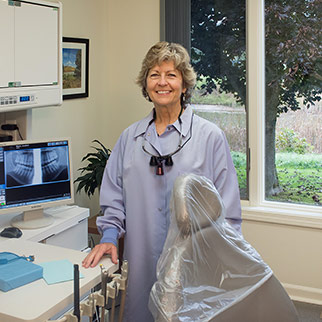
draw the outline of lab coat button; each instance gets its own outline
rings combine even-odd
[[[158,209],[161,213],[162,209],[162,208],[158,208]]]

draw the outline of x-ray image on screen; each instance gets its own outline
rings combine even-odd
[[[41,150],[41,162],[42,176],[43,182],[57,181],[62,180],[68,180],[68,151],[66,146],[61,146],[59,147],[51,147],[45,148]]]
[[[68,149],[64,146],[55,147],[41,148],[30,150],[7,151],[5,160],[6,164],[6,186],[10,187],[34,184],[40,184],[44,182],[49,182],[53,181],[66,180],[68,179]]]
[[[33,150],[23,150],[19,151],[8,151],[6,154],[6,160],[5,158],[6,166],[6,182],[7,187],[11,187],[16,186],[32,184],[35,179],[35,158],[34,154],[35,154]],[[39,183],[42,181],[38,177]]]

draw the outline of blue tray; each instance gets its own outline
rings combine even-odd
[[[4,252],[0,254],[0,290],[6,292],[39,279],[43,277],[43,268],[40,266],[28,261],[24,258],[12,253]]]

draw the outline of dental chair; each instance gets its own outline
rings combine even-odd
[[[264,262],[256,251],[225,219],[225,210],[220,196],[212,182],[205,177],[189,174],[178,177],[175,181],[170,204],[171,220],[167,238],[157,266],[157,279],[152,288],[150,295],[149,308],[156,322],[171,321],[258,322],[295,322],[299,321],[294,305],[268,265]]]

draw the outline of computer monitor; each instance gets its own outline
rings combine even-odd
[[[71,148],[69,139],[61,139],[57,140],[49,140],[4,142],[0,143],[0,215],[14,212],[21,213],[12,219],[11,225],[23,229],[33,229],[48,226],[53,222],[54,218],[44,212],[44,208],[68,204],[74,202],[74,196],[71,164]]]

